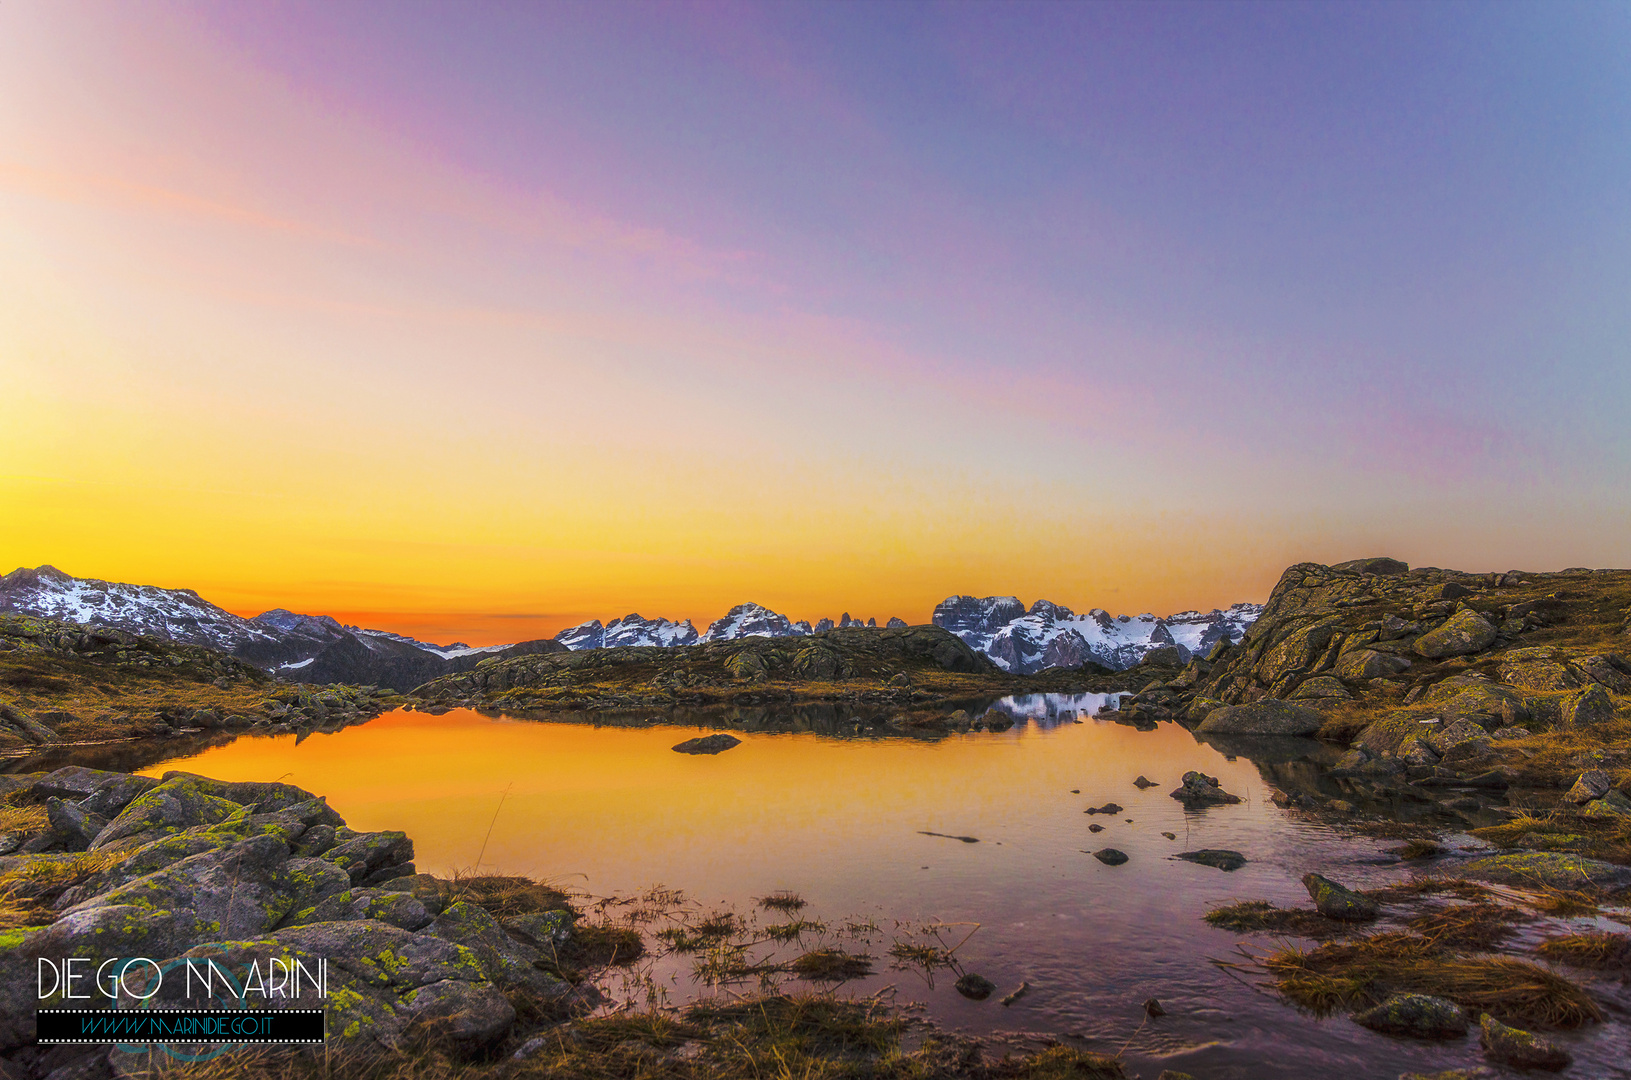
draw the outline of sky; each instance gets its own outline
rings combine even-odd
[[[800,619],[851,614],[923,622],[944,596],[998,594],[1157,615],[1264,598],[1287,564],[1379,555],[1475,571],[1631,564],[1631,6],[1607,4],[1102,4],[137,3],[12,0],[0,6],[0,563],[194,590],[240,614],[281,606],[448,641],[508,642],[630,612],[705,622],[750,599]]]

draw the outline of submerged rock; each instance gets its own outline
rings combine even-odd
[[[1422,994],[1400,994],[1371,1008],[1354,1014],[1353,1020],[1363,1026],[1389,1034],[1413,1036],[1420,1038],[1445,1039],[1465,1036],[1469,1026],[1467,1018],[1460,1007],[1448,999]]]
[[[1224,849],[1201,849],[1196,851],[1184,852],[1175,855],[1177,859],[1215,868],[1226,872],[1235,870],[1246,864],[1248,860],[1240,852]]]
[[[1124,809],[1120,805],[1113,802],[1108,802],[1103,807],[1089,808],[1083,812],[1090,815],[1101,814],[1113,815],[1121,813]]]
[[[1093,853],[1094,857],[1102,863],[1112,866],[1124,864],[1129,861],[1129,857],[1126,853],[1114,848],[1107,847]]]
[[[1568,1053],[1548,1040],[1532,1033],[1505,1025],[1486,1014],[1480,1018],[1481,1040],[1486,1056],[1495,1061],[1523,1069],[1540,1069],[1559,1072],[1573,1061]]]
[[[1184,774],[1181,786],[1170,793],[1172,797],[1189,805],[1220,804],[1240,803],[1239,797],[1224,791],[1216,778],[1197,771],[1191,771]]]
[[[972,1000],[986,1000],[997,987],[991,981],[976,973],[966,973],[955,982],[956,991],[963,996]]]
[[[1317,873],[1309,873],[1301,880],[1320,914],[1330,918],[1348,921],[1368,921],[1376,918],[1379,913],[1379,905],[1375,900],[1353,891]]]
[[[686,754],[706,754],[711,755],[720,753],[739,745],[741,741],[733,736],[722,733],[685,741],[672,747],[673,751]]]

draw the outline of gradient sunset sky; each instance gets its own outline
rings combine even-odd
[[[7,0],[0,15],[0,571],[47,563],[81,576],[185,587],[247,615],[278,605],[444,640],[511,641],[630,611],[705,621],[750,598],[798,618],[899,615],[917,623],[948,593],[1011,594],[1135,614],[1261,600],[1286,564],[1382,554],[1470,571],[1631,565],[1631,4],[1042,4],[86,3]]]

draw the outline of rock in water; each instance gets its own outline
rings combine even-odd
[[[1149,780],[1145,776],[1141,775],[1133,782],[1135,786],[1141,789],[1157,786],[1157,782]]]
[[[1309,873],[1302,880],[1320,914],[1330,918],[1348,921],[1364,921],[1375,919],[1379,912],[1379,906],[1375,900],[1355,892],[1316,873]]]
[[[1397,995],[1370,1009],[1354,1014],[1353,1019],[1362,1026],[1389,1034],[1414,1036],[1420,1038],[1446,1039],[1464,1036],[1468,1030],[1467,1018],[1459,1006],[1447,999],[1421,994]]]
[[[1212,803],[1223,804],[1237,803],[1241,801],[1239,797],[1224,791],[1216,778],[1197,771],[1191,771],[1184,774],[1181,786],[1171,793],[1172,797],[1192,806]]]
[[[1089,831],[1092,833],[1097,833],[1104,830],[1104,826],[1094,823],[1088,826]]]
[[[1492,1060],[1520,1068],[1558,1071],[1567,1067],[1572,1059],[1569,1054],[1548,1040],[1529,1032],[1507,1026],[1487,1014],[1480,1017],[1481,1042],[1487,1056]]]
[[[1274,698],[1265,698],[1257,702],[1243,705],[1227,706],[1210,711],[1195,730],[1205,734],[1308,735],[1318,731],[1325,721],[1323,715],[1317,711]]]
[[[1179,853],[1175,858],[1227,871],[1232,871],[1246,864],[1248,860],[1242,853],[1225,849],[1202,849],[1195,851]]]
[[[1435,659],[1472,654],[1488,648],[1498,635],[1495,626],[1473,609],[1464,607],[1439,627],[1419,637],[1414,646],[1416,652],[1422,656]]]
[[[967,973],[958,979],[955,985],[956,990],[963,996],[972,1000],[986,1000],[996,988],[994,983],[980,975],[973,973]]]
[[[1089,808],[1083,812],[1090,815],[1101,814],[1113,815],[1121,813],[1124,808],[1114,802],[1110,802],[1101,807]]]
[[[1158,1000],[1153,997],[1145,1000],[1143,1004],[1143,1009],[1148,1017],[1155,1018],[1166,1015],[1166,1010],[1162,1006]]]
[[[719,733],[709,736],[688,740],[672,747],[675,752],[690,754],[717,754],[739,745],[742,741],[728,734]]]
[[[1129,855],[1117,849],[1107,847],[1093,853],[1095,858],[1105,865],[1115,866],[1123,864],[1129,861]]]

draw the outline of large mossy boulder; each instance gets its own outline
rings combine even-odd
[[[1412,661],[1396,654],[1364,648],[1355,648],[1341,654],[1334,669],[1336,677],[1349,682],[1359,682],[1396,675],[1410,668]]]
[[[1324,723],[1324,717],[1317,711],[1279,699],[1265,698],[1249,704],[1222,707],[1209,712],[1196,729],[1199,733],[1212,734],[1299,735],[1309,735],[1318,731]]]
[[[1530,1032],[1508,1026],[1485,1014],[1480,1019],[1481,1035],[1480,1040],[1487,1057],[1497,1062],[1525,1070],[1534,1069],[1557,1071],[1567,1068],[1572,1060],[1570,1055],[1549,1040]]]
[[[1493,644],[1497,636],[1497,628],[1474,609],[1463,607],[1438,628],[1420,636],[1414,644],[1415,651],[1424,657],[1436,659],[1474,654],[1483,651]]]

